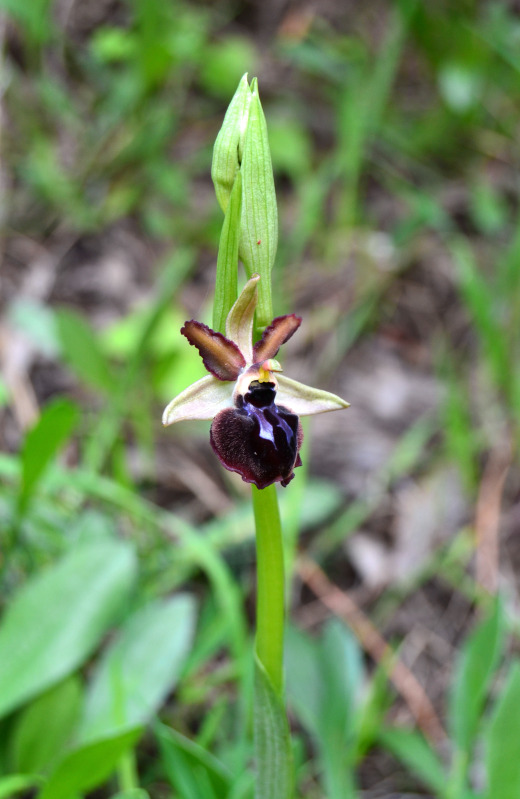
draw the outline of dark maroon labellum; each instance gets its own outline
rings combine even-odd
[[[298,452],[302,442],[303,436],[298,417],[282,406],[277,406],[275,402],[276,392],[272,383],[260,383],[255,381],[249,386],[249,390],[244,397],[239,397],[237,407],[223,410],[214,417],[210,433],[210,442],[221,462],[227,469],[239,473],[244,481],[252,483],[261,489],[275,482],[281,482],[282,486],[286,486],[294,476],[293,469],[302,464]]]

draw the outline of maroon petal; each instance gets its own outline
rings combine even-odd
[[[189,343],[197,348],[202,358],[205,368],[217,378],[223,381],[235,381],[246,364],[245,360],[237,345],[218,332],[214,331],[204,324],[193,320],[186,322],[180,332],[188,339]]]
[[[299,327],[301,323],[302,319],[294,314],[276,317],[271,324],[264,331],[261,340],[255,344],[253,351],[253,360],[256,364],[261,361],[275,357],[279,349],[294,333]]]
[[[213,420],[210,433],[210,442],[221,463],[229,470],[239,473],[244,481],[252,483],[261,489],[275,482],[281,482],[282,486],[286,486],[294,476],[294,468],[301,464],[298,452],[302,442],[303,436],[298,417],[282,407],[274,404],[275,388],[268,388],[273,384],[263,384],[261,388],[248,392],[243,399],[241,407],[225,409],[219,412]]]

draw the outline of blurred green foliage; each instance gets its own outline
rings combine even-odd
[[[471,504],[476,500],[484,460],[500,444],[511,441],[517,463],[520,411],[520,243],[517,134],[520,120],[520,21],[512,6],[503,2],[369,3],[351,13],[300,15],[266,24],[259,4],[140,0],[83,4],[0,0],[2,120],[3,241],[18,237],[52,249],[56,235],[75,243],[128,224],[156,255],[149,281],[155,287],[128,314],[100,329],[86,313],[70,304],[5,294],[5,321],[70,377],[68,396],[54,396],[14,450],[0,457],[0,797],[37,795],[41,799],[77,799],[97,789],[116,799],[248,799],[253,795],[250,637],[248,618],[252,524],[250,511],[235,492],[229,507],[197,523],[154,492],[154,445],[160,405],[203,373],[176,333],[185,317],[180,293],[202,263],[215,256],[222,217],[209,187],[211,149],[226,107],[242,73],[259,74],[281,204],[282,233],[275,277],[277,312],[288,310],[312,263],[334,279],[354,252],[357,264],[347,313],[318,307],[309,314],[315,329],[330,334],[318,364],[324,375],[334,374],[357,341],[392,316],[398,278],[434,244],[451,273],[454,289],[437,324],[433,364],[442,389],[441,412],[410,426],[366,492],[345,508],[340,489],[303,471],[281,500],[288,536],[288,561],[295,561],[298,530],[315,559],[330,564],[347,536],[364,524],[398,482],[441,460],[457,467]],[[346,799],[358,795],[362,765],[374,750],[383,749],[406,769],[407,785],[442,799],[512,799],[520,794],[519,670],[517,658],[506,655],[505,639],[516,632],[501,603],[491,604],[465,570],[474,550],[464,529],[416,579],[420,582],[436,571],[451,588],[469,594],[485,618],[461,646],[446,702],[449,743],[438,751],[418,730],[391,726],[388,713],[395,701],[386,663],[371,672],[354,637],[340,621],[328,622],[317,636],[292,628],[287,639],[287,679],[293,726],[297,796]],[[394,258],[390,270],[380,266],[369,245],[375,229]],[[10,387],[5,375],[0,385],[1,413],[11,413]],[[138,477],[128,464],[134,453],[145,465]],[[463,320],[450,324],[453,307]]]

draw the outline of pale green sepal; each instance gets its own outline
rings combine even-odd
[[[242,196],[241,186],[242,182],[240,170],[238,170],[235,179],[221,233],[218,252],[213,313],[213,329],[221,333],[225,333],[226,319],[233,305],[237,299],[238,290],[237,285],[237,270],[239,246]]]
[[[276,395],[276,404],[287,408],[298,416],[307,416],[347,408],[350,404],[338,396],[329,392],[308,386],[283,375],[277,375],[278,389]]]
[[[293,778],[292,753],[289,729],[282,698],[276,693],[261,661],[255,656],[254,728],[256,767],[255,799],[291,799]]]
[[[248,112],[252,97],[246,73],[242,78],[228,108],[214,146],[211,174],[218,202],[224,212],[226,212],[235,180],[242,158],[243,145],[248,121]]]
[[[236,343],[248,364],[252,363],[253,356],[252,337],[255,310],[257,305],[257,285],[260,280],[260,276],[255,274],[248,281],[244,287],[240,295],[234,304],[226,320],[225,331],[226,337]]]
[[[164,411],[162,421],[163,425],[167,426],[180,421],[195,420],[211,420],[220,411],[233,405],[232,397],[233,383],[219,380],[211,375],[207,375],[189,386],[171,401]]]
[[[242,224],[239,254],[249,278],[256,273],[262,277],[259,285],[257,313],[257,327],[261,328],[270,324],[273,318],[271,292],[271,270],[275,260],[278,238],[278,221],[275,189],[266,122],[260,101],[256,79],[251,83],[251,100],[241,168],[242,176]]]

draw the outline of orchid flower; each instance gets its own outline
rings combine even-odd
[[[164,411],[162,423],[166,426],[184,420],[211,420],[210,443],[223,466],[239,474],[245,482],[253,483],[260,489],[279,481],[284,487],[294,478],[294,468],[301,465],[299,451],[304,437],[299,417],[346,408],[349,404],[334,394],[304,385],[281,374],[281,366],[275,358],[280,347],[291,337],[301,324],[301,318],[293,314],[277,317],[264,331],[261,339],[254,346],[252,340],[259,276],[253,274],[226,317],[226,336],[195,320],[186,321],[181,332],[198,351],[209,374],[192,384],[171,401]]]

